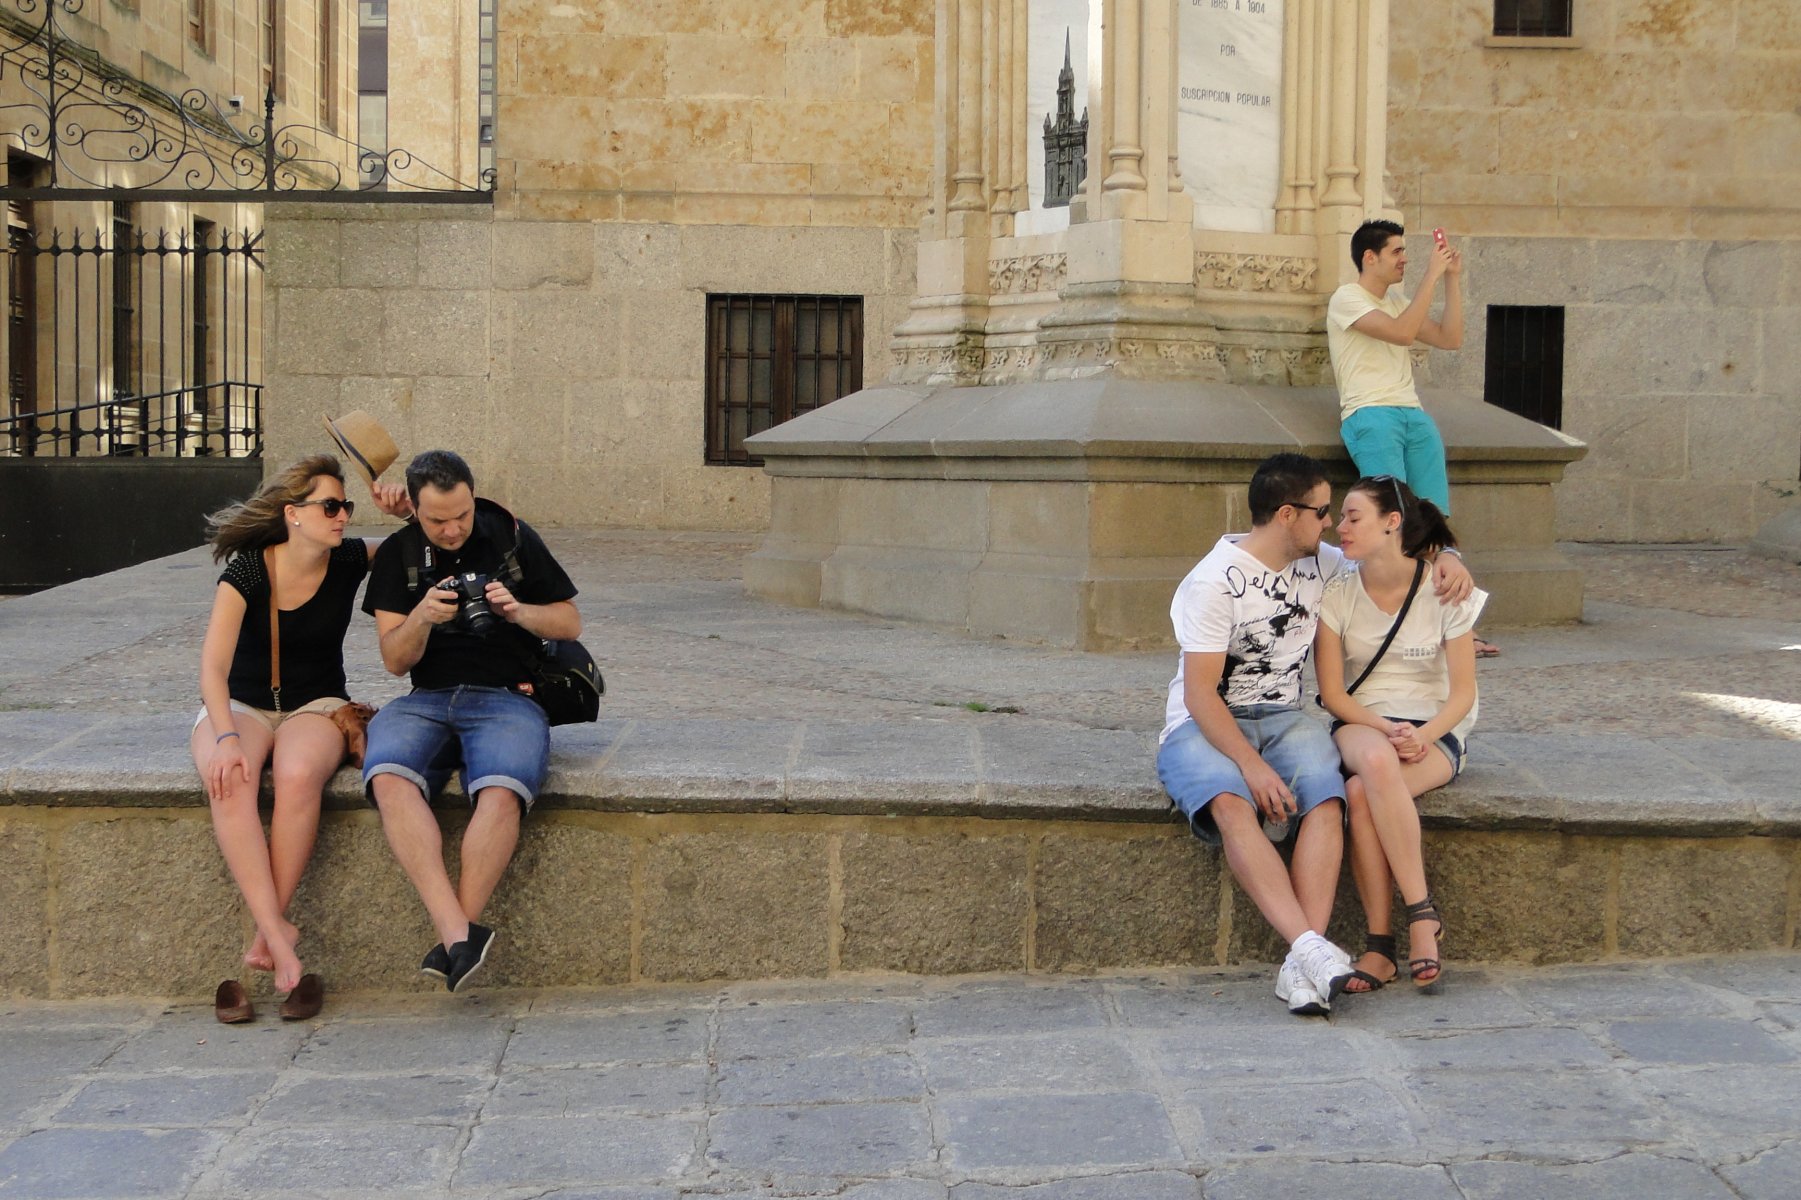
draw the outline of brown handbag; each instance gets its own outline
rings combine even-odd
[[[367,725],[377,711],[376,706],[350,701],[325,714],[338,728],[345,739],[345,761],[360,769],[364,763]],[[271,674],[270,684],[276,712],[281,714],[279,630],[275,577],[271,548],[266,548],[262,556],[269,585],[270,646]]]

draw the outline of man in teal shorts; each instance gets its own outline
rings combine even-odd
[[[1448,351],[1461,348],[1464,331],[1460,252],[1446,244],[1434,246],[1421,289],[1411,300],[1400,290],[1407,262],[1403,227],[1390,220],[1368,220],[1354,232],[1350,252],[1359,273],[1356,281],[1339,287],[1329,302],[1327,314],[1328,347],[1340,394],[1341,436],[1360,477],[1394,476],[1448,515],[1452,514],[1443,440],[1432,418],[1422,408],[1415,388],[1409,350],[1416,343]],[[1445,303],[1438,321],[1429,316],[1440,279],[1445,283]],[[1478,638],[1478,655],[1491,656],[1496,649]]]

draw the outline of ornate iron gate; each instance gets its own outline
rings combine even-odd
[[[32,229],[29,206],[13,205],[6,267],[8,306],[8,411],[0,415],[0,455],[67,457],[106,456],[255,457],[261,453],[262,261],[261,232],[230,232],[196,219],[193,229],[146,231],[133,227],[127,205],[117,205],[111,230]]]

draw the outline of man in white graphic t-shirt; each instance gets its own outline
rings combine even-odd
[[[1343,784],[1339,756],[1326,728],[1301,710],[1301,675],[1313,641],[1323,588],[1344,562],[1336,548],[1319,540],[1331,513],[1331,491],[1322,464],[1304,455],[1284,452],[1262,462],[1249,485],[1252,532],[1227,536],[1181,581],[1170,612],[1182,654],[1168,693],[1157,766],[1164,786],[1198,838],[1223,847],[1227,864],[1245,891],[1292,948],[1278,975],[1277,994],[1298,1014],[1324,1014],[1350,974],[1350,956],[1324,938],[1343,857]],[[1448,556],[1438,562],[1436,591],[1453,600],[1469,593],[1471,580],[1459,561]],[[1285,866],[1275,846],[1298,823],[1291,866]]]

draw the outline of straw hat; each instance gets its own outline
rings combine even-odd
[[[325,427],[341,451],[371,485],[398,458],[398,450],[393,440],[380,423],[364,411],[355,410],[335,419],[324,417]]]

